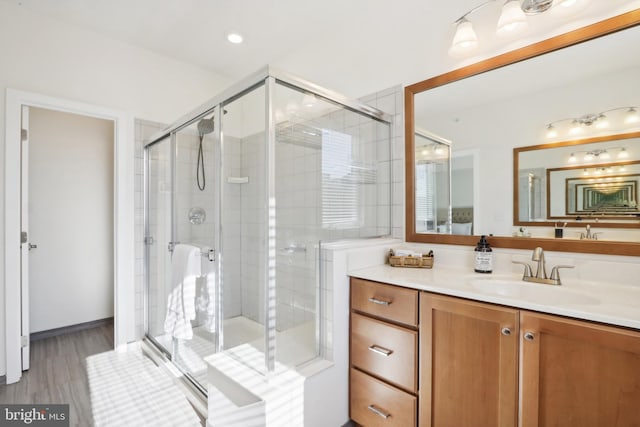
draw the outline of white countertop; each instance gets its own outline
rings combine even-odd
[[[392,267],[387,264],[374,267],[350,271],[349,276],[426,291],[546,313],[640,329],[640,287],[590,282],[558,286],[524,282],[519,274],[480,274],[462,270],[438,268],[436,264],[433,269]]]

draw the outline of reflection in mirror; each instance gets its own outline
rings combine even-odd
[[[640,223],[640,210],[638,204],[638,178],[640,174],[640,132],[632,132],[624,134],[563,142],[530,147],[522,147],[514,149],[514,165],[517,169],[518,182],[514,193],[517,198],[517,213],[516,225],[531,225],[538,221],[538,225],[560,219],[568,220],[582,227],[582,222],[596,222],[602,227],[616,227],[637,228]]]
[[[554,238],[554,221],[550,219],[546,200],[547,174],[535,174],[530,190],[533,202],[523,206],[516,194],[527,187],[518,174],[518,169],[511,169],[514,148],[567,141],[621,134],[640,130],[640,123],[633,129],[616,125],[616,116],[632,115],[629,106],[637,106],[640,99],[640,55],[629,54],[628,47],[640,44],[640,15],[634,11],[501,55],[408,86],[405,90],[407,181],[407,241],[473,245],[478,239],[474,237],[422,233],[415,228],[415,154],[414,133],[416,129],[425,128],[455,142],[451,156],[456,156],[456,150],[475,150],[482,170],[476,173],[474,198],[482,202],[482,206],[474,206],[473,234],[493,234],[491,241],[493,247],[530,248],[544,245],[546,249],[601,253],[606,242],[570,241]],[[599,237],[621,243],[606,241],[607,253],[640,254],[640,224],[635,224],[635,230],[623,229],[611,217],[591,226],[609,228]],[[520,229],[519,221],[526,224],[528,238],[512,237],[514,232]],[[576,232],[585,228],[589,221],[576,222],[573,214],[565,215],[573,217],[568,226],[577,227]],[[582,127],[572,131],[573,120],[567,118],[577,118]],[[557,165],[544,165],[544,171],[553,167],[568,167]],[[560,191],[565,192],[566,182],[562,182]],[[556,131],[555,135],[549,131],[550,123]],[[602,112],[609,120],[599,120]],[[595,198],[600,197],[591,190],[590,195]]]
[[[477,204],[474,199],[475,193],[474,186],[477,181],[475,174],[477,173],[476,156],[476,151],[462,151],[452,152],[451,161],[451,198],[452,202],[451,211],[452,220],[451,233],[462,235],[472,235],[474,232],[474,208]]]
[[[638,208],[638,180],[640,174],[622,175],[604,175],[595,179],[585,177],[567,178],[565,191],[566,197],[565,214],[576,216],[577,221],[583,215],[608,217],[612,216],[635,217],[640,215]],[[555,213],[551,212],[551,218],[555,218]]]
[[[451,233],[452,228],[451,213],[451,169],[450,142],[426,131],[417,131],[415,135],[415,226],[418,231],[422,233],[434,232]]]

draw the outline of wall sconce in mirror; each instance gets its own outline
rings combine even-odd
[[[527,15],[537,15],[547,11],[553,7],[561,7],[565,9],[574,8],[578,5],[582,6],[586,4],[587,0],[536,0],[507,0],[503,3],[496,26],[496,35],[500,37],[510,37],[522,33],[527,30],[528,26]],[[467,19],[468,16],[490,4],[500,3],[500,0],[488,0],[476,6],[464,14],[454,22],[456,29],[449,52],[450,56],[459,57],[468,54],[474,51],[479,44],[478,37],[473,27],[472,22]]]
[[[592,163],[590,162],[598,163],[603,160],[625,160],[629,158],[629,151],[627,151],[626,147],[613,147],[605,149],[597,149],[589,151],[584,150],[571,152],[566,162],[570,164],[587,163]]]
[[[638,112],[639,107],[631,106],[625,107],[617,107],[597,113],[590,113],[577,117],[564,118],[551,122],[546,125],[546,138],[553,139],[562,136],[573,136],[584,135],[592,129],[596,129],[594,133],[600,130],[605,130],[613,127],[615,130],[622,130],[626,127],[633,127],[640,122],[640,115]]]

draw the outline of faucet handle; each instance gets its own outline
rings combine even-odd
[[[560,285],[560,281],[559,270],[561,268],[574,268],[574,266],[568,265],[558,265],[553,267],[551,272],[550,279],[552,280],[556,280]]]
[[[522,265],[526,268],[524,268],[523,278],[527,277],[531,277],[533,276],[531,267],[528,263],[519,261],[512,261],[512,263]]]

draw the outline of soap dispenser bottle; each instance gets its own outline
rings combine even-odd
[[[492,250],[487,240],[485,235],[482,235],[475,249],[475,267],[474,271],[478,273],[491,273],[493,261],[492,260]]]

